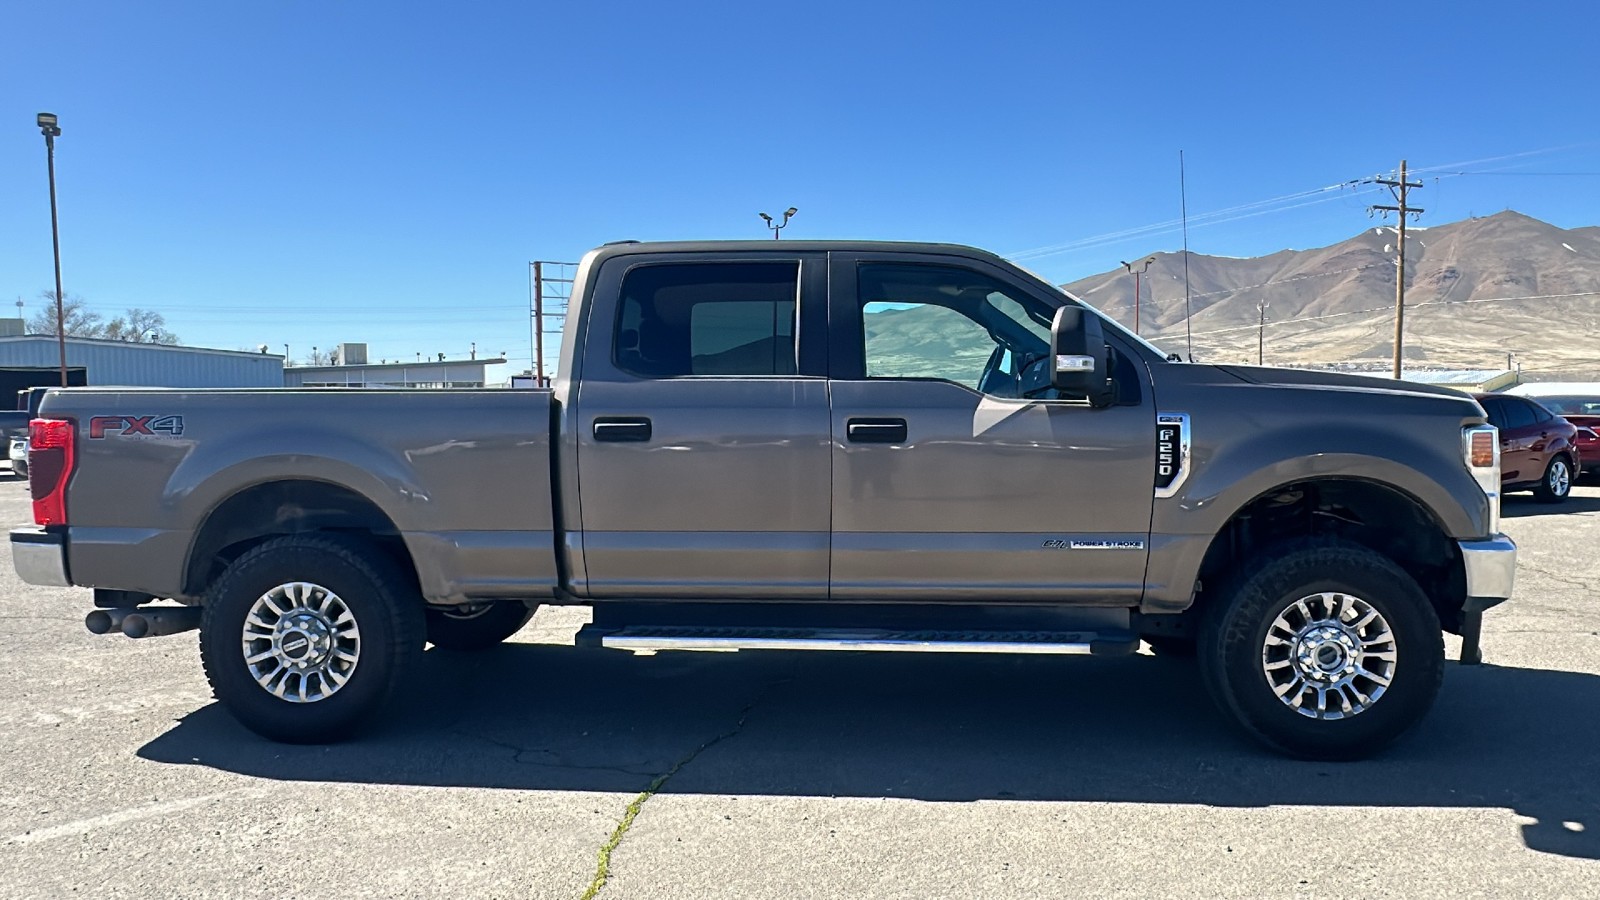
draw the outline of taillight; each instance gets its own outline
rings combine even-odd
[[[75,424],[72,420],[40,419],[30,421],[30,441],[28,462],[35,523],[39,525],[66,525],[66,488],[75,463]]]

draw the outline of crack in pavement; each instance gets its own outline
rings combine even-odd
[[[1586,590],[1590,587],[1587,583],[1548,571],[1520,561],[1519,568],[1550,578],[1566,585]]]
[[[789,679],[781,679],[766,686],[761,693],[742,709],[736,723],[729,729],[704,742],[654,779],[625,809],[623,817],[598,853],[595,876],[579,900],[593,900],[605,886],[609,878],[610,861],[645,804],[678,772],[706,751],[741,732],[753,710],[765,700],[772,691],[786,683]]]
[[[512,761],[519,765],[586,771],[600,771],[645,777],[655,774],[654,770],[643,768],[643,764],[636,766],[616,766],[582,765],[565,761],[555,750],[539,747],[526,747],[480,734],[476,734],[455,729],[452,733],[469,739],[481,741],[513,752]],[[524,758],[535,754],[547,756],[554,761]]]

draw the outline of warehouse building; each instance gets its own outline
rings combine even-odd
[[[369,362],[366,343],[346,343],[339,345],[338,365],[292,366],[283,370],[283,385],[292,388],[306,387],[435,389],[448,388],[476,388],[485,386],[487,366],[506,363],[504,358],[444,359],[441,353],[437,359],[419,359],[409,362],[381,360],[378,364]]]
[[[283,356],[259,352],[235,351],[68,337],[65,345],[69,383],[96,386],[138,386],[192,388],[227,387],[283,387]],[[14,396],[16,390],[33,386],[55,386],[60,384],[60,349],[55,335],[0,335],[0,397]]]

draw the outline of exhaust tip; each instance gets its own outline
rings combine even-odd
[[[150,623],[146,617],[137,613],[131,613],[124,618],[122,624],[122,633],[129,638],[136,639],[144,637],[150,633]]]
[[[134,611],[130,608],[102,608],[89,612],[85,619],[85,625],[88,631],[94,634],[99,635],[121,632],[126,618]]]

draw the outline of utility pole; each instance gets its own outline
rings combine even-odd
[[[1265,312],[1269,304],[1264,298],[1258,304],[1258,365],[1264,365],[1264,334]]]
[[[1141,267],[1137,270],[1133,269],[1134,264],[1126,261],[1121,261],[1124,266],[1135,278],[1134,304],[1135,330],[1136,335],[1140,333],[1141,276],[1155,260],[1154,256],[1144,259]]]
[[[1373,205],[1370,211],[1396,212],[1398,216],[1396,307],[1393,352],[1393,378],[1397,380],[1402,377],[1402,362],[1404,315],[1406,216],[1422,214],[1424,209],[1407,205],[1409,189],[1423,187],[1423,183],[1409,181],[1407,177],[1407,161],[1403,159],[1400,164],[1398,179],[1374,179],[1374,183],[1388,186],[1394,195],[1398,205]]]
[[[534,379],[535,387],[544,387],[544,366],[542,341],[543,333],[543,276],[542,261],[534,261],[533,266],[534,292],[534,338],[533,342],[534,360]]]
[[[546,334],[545,322],[548,318],[554,323],[563,322],[575,279],[574,274],[576,263],[545,260],[529,262],[532,327],[531,343],[532,347],[531,372],[536,387],[549,387],[550,379],[545,370],[543,341]],[[554,267],[547,273],[545,266]],[[559,325],[554,331],[560,332]]]

